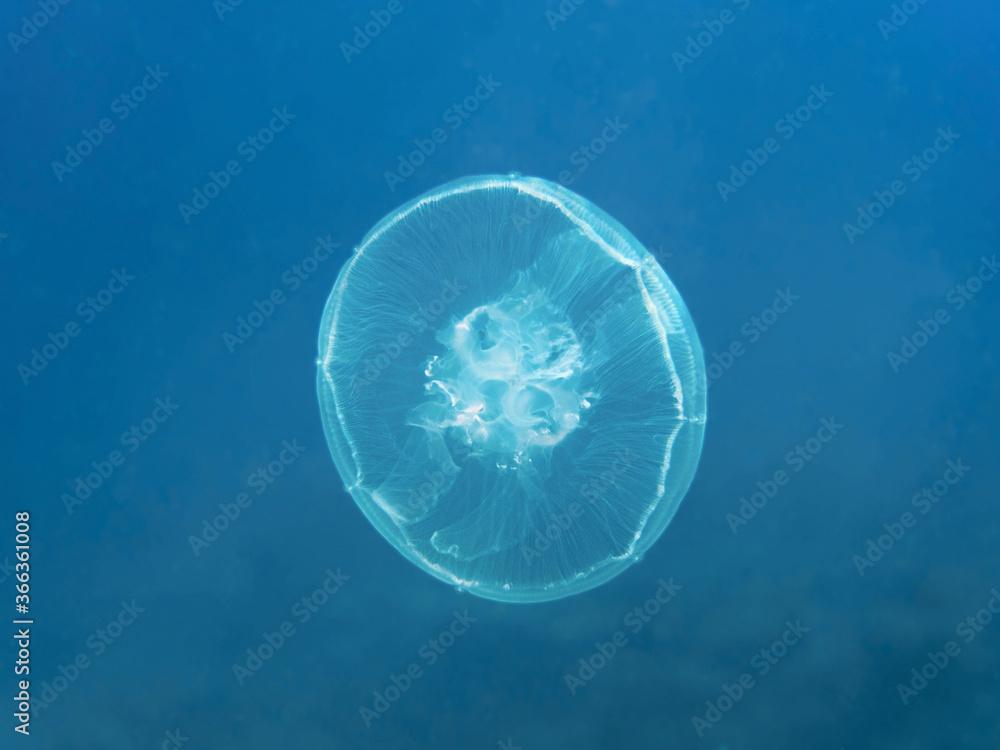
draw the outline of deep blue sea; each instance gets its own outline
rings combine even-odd
[[[714,750],[1000,748],[1000,360],[1000,43],[1000,9],[987,1],[576,0],[525,2],[374,0],[276,5],[253,0],[153,3],[11,0],[0,11],[0,317],[3,321],[0,583],[4,638],[0,746],[74,750],[341,748],[500,750],[710,748]],[[412,565],[377,533],[347,494],[326,446],[315,390],[319,317],[340,268],[368,230],[400,204],[457,177],[515,171],[564,184],[614,216],[653,252],[685,299],[703,344],[710,392],[704,447],[695,480],[671,525],[640,562],[597,589],[546,604],[501,604],[454,590]],[[16,513],[28,515],[27,613],[17,614]],[[19,681],[30,681],[30,722],[17,718]]]

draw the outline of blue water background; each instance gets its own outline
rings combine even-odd
[[[1000,588],[998,279],[985,283],[959,310],[950,295],[1000,249],[998,226],[1000,12],[994,3],[928,1],[894,31],[878,25],[894,13],[890,2],[584,2],[558,19],[558,3],[405,2],[356,55],[342,49],[385,3],[242,3],[220,17],[212,3],[72,2],[57,10],[28,42],[0,45],[0,317],[4,322],[1,561],[12,556],[14,510],[29,509],[33,519],[33,682],[36,698],[83,653],[89,662],[34,719],[29,742],[13,735],[6,709],[0,747],[157,749],[178,731],[189,748],[869,748],[994,748],[1000,746],[1000,622],[994,620],[968,642],[955,630]],[[411,566],[370,527],[344,491],[325,446],[315,396],[316,334],[323,305],[342,262],[372,224],[403,201],[454,177],[515,170],[564,182],[620,220],[658,256],[693,312],[710,366],[709,424],[699,474],[672,525],[641,563],[598,590],[543,606],[504,606],[459,593]],[[209,547],[194,554],[190,540],[288,440],[306,449]],[[330,568],[350,579],[241,685],[233,672],[325,577]],[[950,640],[961,652],[905,704],[898,687]],[[88,499],[66,509],[76,481],[117,449],[124,460]],[[860,237],[843,227],[898,178],[906,188]],[[620,629],[628,643],[573,691],[565,679]],[[916,520],[862,576],[856,558],[908,510]],[[624,618],[671,578],[682,589],[635,633]],[[744,524],[732,526],[741,502],[782,468],[790,479]],[[18,369],[71,321],[81,332],[35,376]],[[476,620],[432,665],[420,649],[452,622],[456,609]],[[104,117],[114,128],[71,172],[52,167]],[[132,452],[121,435],[153,412],[160,398],[180,407]],[[181,208],[231,159],[242,168],[195,217]],[[121,270],[135,278],[91,321],[76,309]],[[911,498],[944,476],[950,460],[971,468],[924,514]],[[225,338],[276,288],[286,297],[244,343]],[[700,735],[695,724],[745,672],[755,684]],[[778,146],[735,193],[718,188],[770,136]],[[812,86],[833,92],[789,138],[776,129],[779,119],[808,102]],[[374,721],[363,714],[412,662],[421,675]],[[275,107],[293,118],[250,162],[240,143],[270,123]],[[339,247],[294,289],[286,276],[327,235]],[[934,144],[942,127],[959,136],[912,182],[905,163]],[[787,455],[818,432],[825,418],[843,426],[801,467]],[[132,600],[143,612],[102,651],[93,638]],[[766,673],[752,660],[786,632],[789,622],[805,630]],[[733,16],[689,64],[675,57],[725,9]],[[17,34],[39,4],[15,0],[0,10],[0,32]],[[949,319],[902,363],[891,359],[942,308]],[[151,66],[167,73],[133,109],[115,100],[141,82]],[[582,153],[610,119],[627,125],[594,159]],[[755,323],[781,291],[795,298],[763,331]],[[425,160],[409,156],[437,127],[446,135]],[[10,640],[4,650],[4,697],[13,689]],[[481,75],[498,84],[470,108]],[[14,579],[0,571],[6,618]],[[417,166],[399,182],[401,160]]]

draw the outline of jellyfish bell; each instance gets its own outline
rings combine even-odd
[[[340,272],[325,308],[319,335],[318,390],[322,420],[333,459],[353,499],[378,531],[407,558],[435,577],[480,597],[510,602],[535,602],[561,598],[599,585],[634,563],[665,530],[691,483],[700,456],[706,417],[706,374],[700,342],[685,304],[659,264],[627,230],[595,205],[562,186],[540,179],[513,175],[463,178],[426,193],[383,218],[368,234]]]

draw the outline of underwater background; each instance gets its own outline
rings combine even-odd
[[[0,12],[0,307],[4,336],[0,585],[5,619],[13,620],[15,511],[31,512],[31,737],[13,732],[15,638],[4,638],[2,748],[676,748],[1000,748],[1000,446],[998,166],[1000,8],[989,2],[622,1],[271,3],[231,0],[173,4],[12,0]],[[683,296],[702,338],[709,378],[708,422],[699,471],[673,522],[641,562],[597,589],[543,605],[505,605],[455,591],[410,564],[369,525],[345,491],[325,445],[315,391],[318,322],[338,270],[371,225],[404,201],[455,177],[515,171],[560,182],[609,212],[653,252]]]

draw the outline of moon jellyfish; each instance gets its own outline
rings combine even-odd
[[[465,178],[433,190],[387,215],[370,231],[341,270],[325,308],[319,337],[318,392],[324,429],[333,458],[349,493],[374,527],[405,557],[433,576],[482,597],[509,602],[538,602],[576,594],[605,582],[639,559],[668,526],[691,482],[700,456],[706,417],[706,375],[700,342],[684,302],[660,265],[626,229],[597,206],[558,184],[514,174]]]

